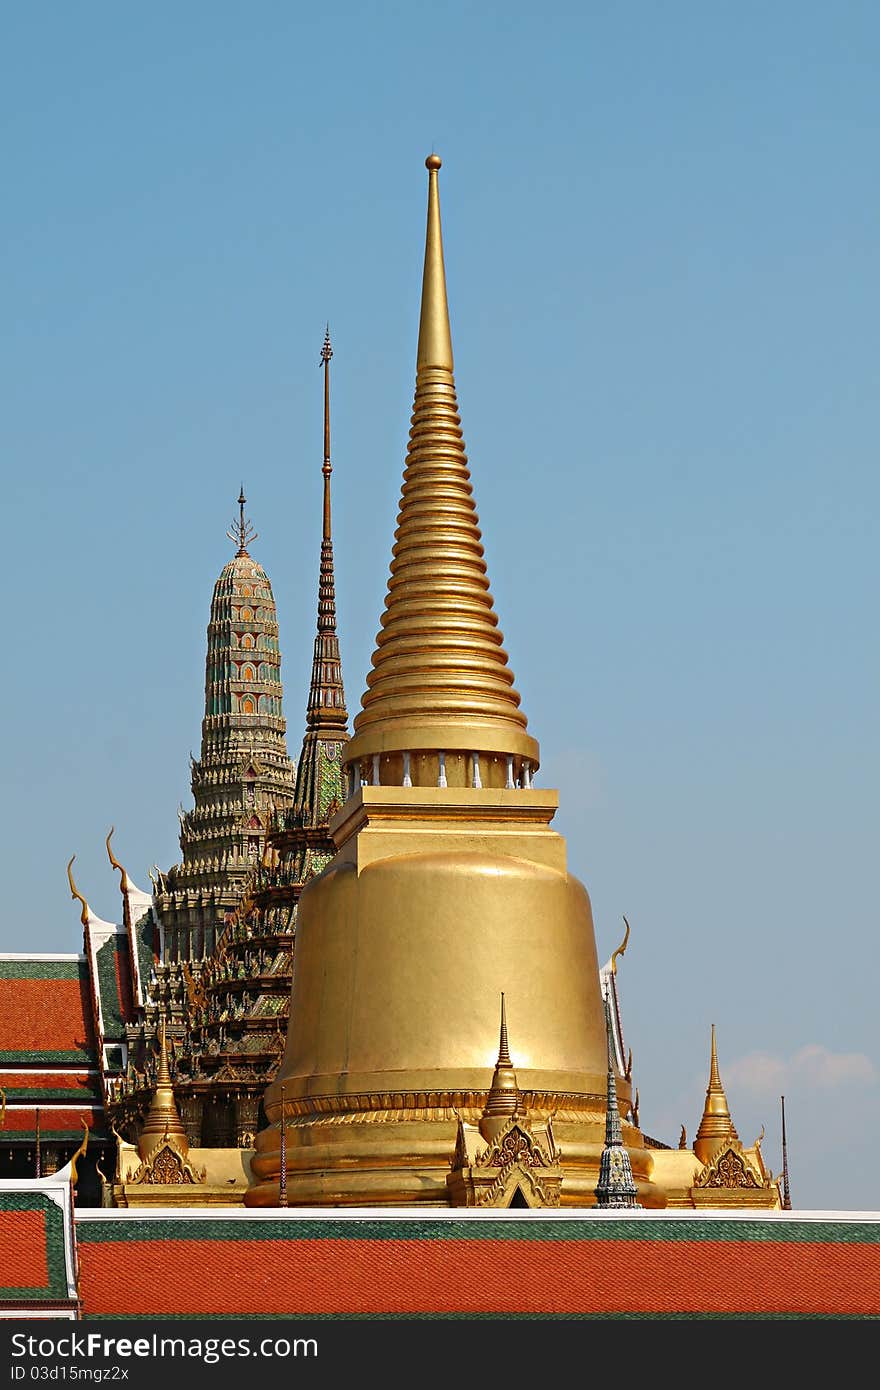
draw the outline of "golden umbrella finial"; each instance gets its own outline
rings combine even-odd
[[[82,909],[80,919],[84,928],[88,926],[89,922],[89,906],[84,896],[80,893],[75,884],[72,873],[72,865],[76,857],[74,854],[69,861],[67,868],[67,872],[72,898],[79,900],[82,905]]]

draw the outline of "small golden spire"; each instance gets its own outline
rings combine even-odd
[[[711,1046],[710,1075],[703,1114],[693,1146],[696,1156],[703,1164],[709,1161],[721,1142],[726,1140],[738,1142],[738,1135],[731,1118],[728,1103],[719,1073],[714,1023],[711,1027]]]
[[[72,873],[72,865],[76,857],[74,854],[69,861],[67,868],[67,872],[72,898],[79,900],[82,905],[82,909],[80,917],[81,922],[84,928],[88,926],[90,910],[87,901],[77,888],[74,881]]]
[[[529,734],[493,605],[456,399],[443,253],[438,184],[439,157],[433,154],[425,161],[429,172],[427,227],[413,414],[385,607],[362,702],[344,758],[347,765],[377,753],[384,755],[416,750],[511,756],[525,763],[523,786],[540,762],[538,744]]]
[[[229,539],[238,545],[237,556],[249,557],[247,546],[258,538],[258,534],[254,529],[250,521],[245,518],[244,511],[246,500],[242,484],[238,501],[239,507],[239,519],[233,522],[226,534]]]
[[[185,1157],[189,1147],[185,1129],[180,1118],[175,1099],[168,1058],[165,1023],[163,1019],[160,1025],[159,1033],[160,1051],[153,1097],[138,1142],[138,1148],[142,1158],[146,1159],[150,1152],[171,1136],[175,1138],[178,1151]]]
[[[510,1056],[507,1029],[505,995],[501,993],[501,1021],[498,1058],[482,1116],[479,1123],[480,1135],[490,1143],[505,1126],[510,1118],[519,1111],[521,1098],[516,1075]]]

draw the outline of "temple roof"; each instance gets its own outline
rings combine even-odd
[[[95,1040],[89,991],[89,969],[84,955],[0,954],[0,1064],[48,1064],[78,1066],[95,1064]]]
[[[49,1177],[26,1180],[0,1180],[0,1248],[4,1253],[0,1282],[0,1316],[73,1316],[77,1306],[76,1265],[70,1171],[68,1166]]]

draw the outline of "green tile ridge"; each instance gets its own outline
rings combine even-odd
[[[87,967],[83,960],[60,961],[32,960],[19,960],[13,961],[0,959],[0,979],[28,979],[47,980],[60,979],[75,980],[88,978]]]
[[[118,950],[126,945],[125,940],[115,933],[96,952],[97,979],[101,1005],[104,1039],[110,1041],[118,1040],[124,1037],[124,1024],[119,994],[119,987],[116,960]]]
[[[21,1049],[0,1051],[0,1064],[21,1067],[37,1062],[45,1064],[68,1063],[96,1065],[96,1051],[91,1048],[87,1050],[76,1048],[68,1050],[29,1050]]]
[[[611,1223],[591,1219],[541,1222],[417,1221],[402,1223],[381,1220],[317,1221],[312,1219],[275,1221],[255,1216],[253,1221],[167,1219],[88,1222],[88,1218],[77,1220],[78,1239],[96,1243],[138,1240],[261,1241],[337,1240],[396,1241],[447,1241],[490,1240],[527,1242],[536,1241],[637,1241],[703,1243],[711,1242],[869,1244],[880,1244],[880,1223],[813,1221],[762,1221],[758,1217],[739,1222],[682,1218],[682,1222],[623,1221]]]

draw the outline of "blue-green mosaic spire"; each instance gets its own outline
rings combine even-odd
[[[330,442],[329,373],[333,353],[328,326],[320,358],[324,373],[323,513],[317,612],[317,629],[314,645],[312,670],[307,706],[306,729],[299,761],[293,808],[287,819],[287,824],[305,827],[325,826],[334,809],[344,801],[340,756],[342,746],[348,738],[347,715],[336,621],[335,585],[331,517],[330,477],[332,472]]]
[[[638,1208],[637,1193],[628,1152],[622,1141],[622,1130],[618,1107],[614,1066],[615,1053],[612,1026],[609,983],[604,1000],[606,1023],[608,1062],[605,1143],[601,1157],[599,1181],[595,1190],[598,1208]]]

